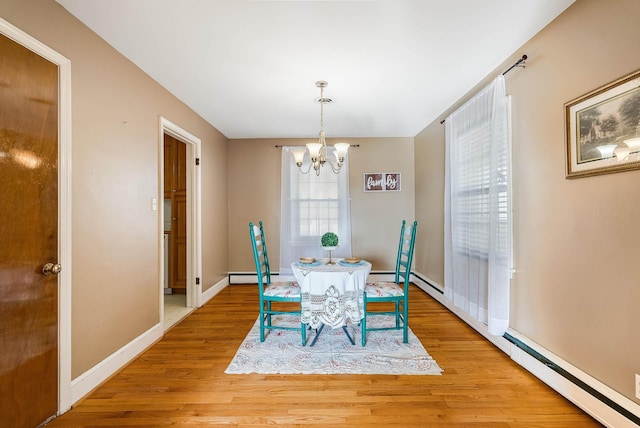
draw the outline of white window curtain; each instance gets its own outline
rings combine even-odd
[[[339,237],[339,247],[332,253],[332,257],[351,257],[351,240],[348,155],[339,174],[333,173],[329,165],[325,165],[317,177],[313,169],[307,174],[302,174],[295,163],[291,151],[302,147],[284,146],[282,150],[281,195],[281,230],[279,275],[284,276],[292,276],[291,263],[301,257],[323,258],[329,255],[321,248],[321,236],[327,232],[333,232]],[[335,157],[333,147],[328,147],[328,156]],[[303,169],[307,168],[309,161],[307,152]]]
[[[488,326],[489,334],[503,336],[509,325],[509,290],[511,271],[511,183],[510,116],[509,99],[506,95],[504,77],[500,76],[446,119],[445,225],[445,296],[469,315]]]

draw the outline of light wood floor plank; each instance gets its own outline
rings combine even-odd
[[[219,425],[246,427],[272,425],[314,427],[341,426],[364,427],[484,427],[499,428],[532,427],[558,428],[567,427],[601,427],[597,422],[522,368],[425,293],[412,286],[410,297],[410,326],[445,373],[441,376],[335,375],[229,375],[223,373],[256,319],[258,302],[255,286],[233,284],[166,333],[163,339],[97,389],[68,412],[47,425],[51,427],[184,426],[193,427]]]

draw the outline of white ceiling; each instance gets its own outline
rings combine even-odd
[[[319,130],[320,106],[313,101],[320,96],[315,81],[324,79],[329,83],[324,95],[335,100],[324,108],[326,137],[413,137],[512,54],[527,54],[515,51],[569,6],[574,0],[133,0],[56,0],[65,8],[230,139],[253,138],[314,137]],[[529,65],[535,64],[535,57],[529,55]]]

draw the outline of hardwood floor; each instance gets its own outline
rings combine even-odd
[[[218,424],[243,427],[268,425],[313,426],[482,427],[601,427],[597,422],[522,368],[425,293],[413,286],[410,292],[410,326],[445,373],[441,376],[332,375],[226,375],[224,371],[258,315],[256,286],[232,285],[166,333],[164,338],[62,416],[49,423],[47,427],[128,426],[209,426]]]

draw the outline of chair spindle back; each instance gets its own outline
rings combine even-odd
[[[414,220],[413,224],[406,224],[406,220],[403,220],[401,228],[400,238],[396,265],[395,280],[394,282],[398,284],[404,284],[404,288],[407,289],[410,281],[410,276],[416,236],[418,222]]]
[[[258,284],[261,289],[271,283],[271,275],[268,256],[267,246],[263,226],[263,222],[259,220],[259,227],[250,222],[249,225],[250,233],[256,271],[258,278]]]

